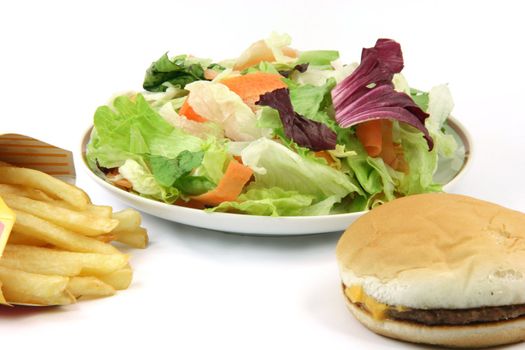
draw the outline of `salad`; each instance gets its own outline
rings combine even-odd
[[[363,49],[360,64],[341,64],[337,50],[298,51],[292,48],[290,36],[273,33],[269,38],[255,42],[235,59],[216,62],[187,55],[171,57],[165,54],[148,68],[143,83],[144,91],[127,93],[116,97],[95,111],[93,129],[86,153],[89,168],[108,182],[137,195],[171,204],[211,211],[273,216],[302,216],[347,213],[366,210],[398,197],[441,190],[441,185],[432,179],[440,159],[463,160],[462,149],[444,127],[454,105],[447,85],[436,86],[427,92],[411,88],[401,73],[404,64],[400,45],[391,39],[379,39],[373,47]]]

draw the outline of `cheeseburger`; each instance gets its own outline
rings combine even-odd
[[[339,240],[336,251],[345,299],[348,307],[355,317],[369,329],[382,335],[406,341],[456,347],[481,347],[518,342],[525,339],[525,214],[487,202],[460,195],[433,193],[405,197],[378,207],[360,218],[351,225]]]

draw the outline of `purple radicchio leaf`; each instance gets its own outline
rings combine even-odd
[[[266,93],[260,96],[259,101],[255,103],[258,105],[271,107],[277,110],[283,124],[285,135],[300,146],[308,148],[315,151],[334,149],[336,145],[336,133],[326,125],[322,123],[308,119],[293,111],[293,106],[290,99],[289,90],[285,88],[281,88]]]
[[[419,108],[415,102],[405,93],[395,91],[392,82],[393,75],[400,72],[403,68],[403,58],[400,45],[391,39],[378,39],[374,48],[363,48],[360,64],[353,73],[337,85],[331,92],[335,111],[335,117],[340,127],[348,127],[371,120],[384,119],[395,120],[409,124],[422,132],[430,150],[433,150],[433,141],[425,125],[425,120],[429,115]]]

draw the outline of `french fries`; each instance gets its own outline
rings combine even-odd
[[[0,279],[2,282],[2,290],[7,302],[12,303],[16,303],[32,305],[66,305],[75,302],[74,298],[66,288],[70,278],[59,276],[50,276],[30,273],[20,270],[0,267]]]
[[[98,205],[88,204],[87,208],[83,212],[91,215],[106,218],[112,218],[113,212],[112,207],[108,206],[104,206]],[[55,200],[51,199],[46,201],[57,207],[69,209],[76,209],[70,205],[66,202],[61,200]]]
[[[99,279],[106,283],[110,285],[117,290],[123,290],[128,288],[131,283],[133,273],[129,265],[114,272],[104,275],[97,276]]]
[[[0,184],[0,196],[3,196],[11,194],[17,194],[29,198],[42,201],[51,201],[54,199],[42,191],[37,189],[16,185]]]
[[[9,243],[12,244],[17,244],[33,246],[40,247],[45,247],[50,245],[47,242],[40,240],[30,236],[28,236],[18,232],[11,232],[11,233],[9,237]]]
[[[121,269],[127,266],[129,258],[126,254],[109,254],[83,253],[64,251],[54,249],[28,246],[22,245],[9,244],[6,248],[3,256],[0,260],[0,266],[20,269],[29,272],[48,275],[77,276],[102,275],[111,273]]]
[[[17,218],[12,231],[21,233],[49,243],[63,249],[79,252],[92,252],[106,254],[119,254],[119,251],[113,246],[85,236],[83,236],[47,221],[22,211],[15,210]]]
[[[113,218],[118,220],[118,225],[114,228],[113,232],[117,233],[122,232],[127,232],[132,231],[139,227],[141,223],[141,218],[140,214],[136,211],[132,209],[126,209],[119,212],[113,213]]]
[[[12,209],[16,210],[20,210],[36,216],[75,232],[80,232],[86,235],[93,236],[111,232],[119,223],[119,220],[102,217],[97,217],[85,212],[79,212],[69,209],[53,206],[52,204],[12,194],[7,194],[2,197],[7,205]]]
[[[143,227],[139,227],[131,231],[125,231],[116,233],[116,241],[123,243],[131,247],[136,248],[142,249],[146,247],[148,243],[148,237],[147,232]]]
[[[60,198],[75,208],[82,210],[86,209],[90,202],[89,198],[85,192],[74,186],[66,183],[45,173],[33,169],[3,166],[0,169],[0,178],[4,184],[21,185],[38,189],[48,194],[53,197]]]
[[[111,295],[115,294],[115,289],[110,285],[105,283],[99,279],[95,277],[90,276],[88,277],[74,277],[70,278],[68,283],[67,288],[73,295],[76,298],[86,297],[90,298],[95,297],[111,296]]]
[[[6,300],[3,294],[2,289],[2,284],[0,280],[0,305],[9,305]]]
[[[119,224],[115,228],[112,233],[116,235],[116,241],[120,242],[135,248],[145,248],[148,243],[148,239],[147,232],[144,228],[140,227],[141,221],[141,217],[139,213],[131,209],[125,209],[125,210],[113,213],[113,218],[118,220]]]
[[[9,305],[15,304],[45,306],[52,305],[67,305],[82,299],[110,296],[119,290],[128,288],[132,280],[133,273],[129,263],[129,256],[122,253],[110,243],[115,241],[137,248],[146,248],[148,241],[147,231],[141,227],[141,216],[136,210],[128,209],[114,213],[111,207],[94,205],[84,191],[46,174],[32,169],[19,168],[0,162],[0,196],[16,215],[16,220],[4,250],[0,245],[0,304]]]

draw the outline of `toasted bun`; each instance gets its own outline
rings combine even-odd
[[[374,332],[389,337],[409,342],[429,344],[451,347],[486,347],[519,342],[525,340],[525,320],[523,317],[515,320],[474,325],[460,326],[428,326],[405,322],[390,320],[389,319],[381,321],[374,320],[369,314],[350,302],[346,299],[348,308],[361,323]]]
[[[525,304],[525,214],[487,202],[464,196],[440,193],[433,193],[404,197],[378,207],[356,220],[343,235],[337,245],[337,258],[343,283],[348,286],[360,285],[368,295],[385,304],[424,309],[445,308],[450,309]]]

